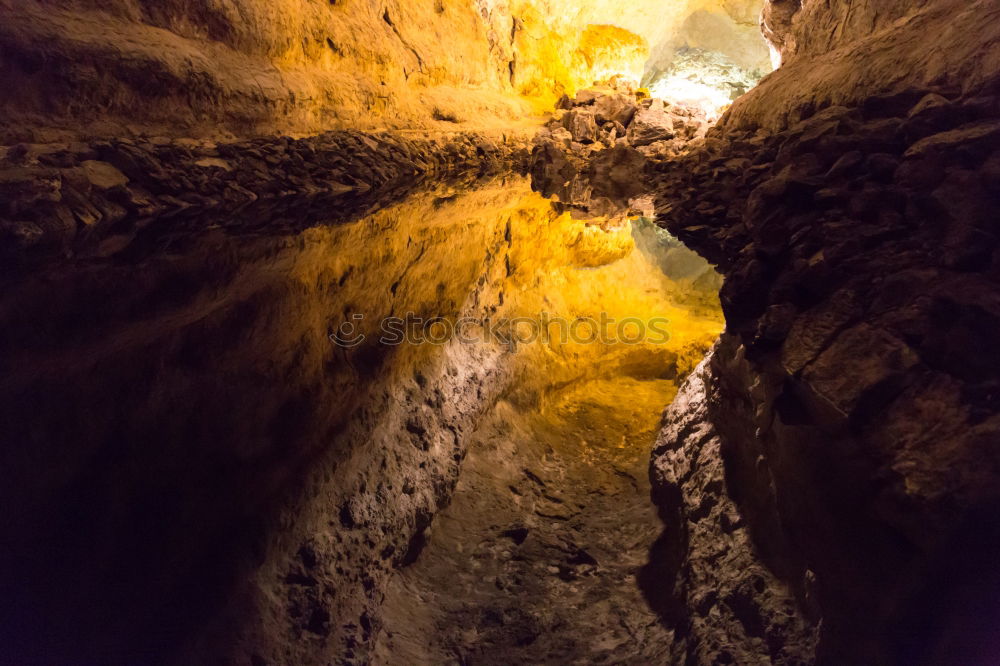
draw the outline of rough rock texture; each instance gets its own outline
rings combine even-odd
[[[569,207],[584,215],[598,216],[631,208],[639,213],[652,211],[648,200],[649,189],[644,173],[648,160],[673,158],[684,152],[693,139],[704,135],[710,124],[702,109],[676,105],[635,92],[634,84],[620,79],[614,79],[601,85],[581,91],[572,99],[564,97],[559,101],[560,110],[533,139],[534,146],[529,162],[534,187],[548,196],[555,196]]]
[[[373,341],[340,349],[328,337],[355,313],[364,313],[366,334],[391,312],[424,312],[448,317],[485,312],[498,303],[506,276],[504,230],[511,215],[551,211],[522,185],[523,200],[511,196],[510,183],[497,183],[461,196],[452,188],[433,189],[361,220],[320,225],[305,231],[281,225],[283,212],[252,233],[232,233],[217,227],[153,236],[113,259],[79,258],[4,281],[0,429],[5,513],[2,519],[3,661],[22,664],[249,663],[350,663],[352,651],[371,637],[379,595],[391,572],[415,557],[427,522],[449,497],[466,444],[464,434],[507,382],[499,357],[509,352],[489,346],[381,346]]]
[[[136,0],[3,0],[0,4],[0,76],[8,90],[0,104],[0,143],[53,141],[85,136],[102,138],[147,135],[232,137],[253,134],[314,133],[333,129],[446,128],[457,123],[475,129],[520,123],[525,114],[549,109],[557,97],[618,73],[640,79],[652,46],[667,64],[678,47],[716,50],[744,66],[763,57],[763,42],[754,27],[761,0],[638,0],[625,4],[603,0],[441,0],[422,2],[355,0],[320,2],[308,0],[165,0],[153,3]]]
[[[761,31],[770,46],[772,53],[772,62],[776,70],[782,63],[783,58],[792,56],[797,51],[792,20],[802,7],[802,0],[770,0],[765,2],[760,18]]]
[[[817,633],[814,620],[806,619],[793,592],[762,563],[740,508],[731,496],[725,465],[723,441],[712,422],[725,416],[723,402],[710,365],[713,357],[709,355],[690,376],[663,417],[663,426],[652,456],[651,475],[655,498],[667,528],[660,538],[641,579],[652,603],[678,627],[676,652],[685,663],[708,664],[808,664],[813,662]],[[664,583],[673,579],[673,588]]]
[[[651,39],[653,52],[646,68],[647,79],[650,74],[668,69],[678,51],[696,49],[715,52],[724,56],[735,64],[748,70],[760,69],[769,71],[768,64],[769,60],[767,44],[762,37],[758,24],[763,3],[757,0],[728,0],[720,3],[704,2],[689,2],[686,12],[680,14],[677,23],[671,25],[661,20],[658,26],[661,37]]]
[[[950,94],[976,92],[1000,70],[1000,7],[992,0],[893,0],[886,2],[855,0],[805,3],[798,12],[796,0],[771,0],[764,17],[771,16],[772,42],[782,56],[782,66],[763,80],[759,86],[735,103],[721,123],[730,127],[780,129],[831,105],[857,105],[870,96],[902,93],[912,88],[933,89]]]
[[[777,133],[734,131],[732,123],[716,130],[681,160],[647,168],[661,188],[656,204],[662,224],[718,265],[727,277],[721,295],[728,330],[713,366],[720,408],[712,419],[727,461],[727,493],[736,500],[761,557],[802,600],[813,599],[823,619],[817,657],[823,663],[943,663],[979,663],[994,650],[987,632],[998,582],[991,572],[977,569],[998,552],[995,516],[1000,503],[1000,407],[994,398],[999,368],[988,351],[1000,322],[996,213],[1000,200],[996,174],[1000,153],[1000,99],[995,85],[947,97],[926,88],[868,98],[858,107],[831,106]],[[705,591],[696,580],[687,594],[696,598]]]
[[[668,4],[647,0],[624,4],[602,0],[511,0],[440,0],[426,2],[342,0],[336,2],[236,0],[229,2],[173,0],[151,3],[134,0],[4,0],[0,5],[0,76],[8,88],[0,107],[0,143],[19,141],[46,142],[82,134],[104,138],[143,134],[178,136],[310,133],[348,127],[358,129],[441,127],[460,122],[476,128],[516,123],[537,104],[548,105],[560,95],[619,72],[639,79],[650,46],[670,38],[690,12],[717,6],[716,0]]]
[[[391,133],[371,134],[344,130],[296,140],[285,137],[225,143],[159,139],[14,146],[0,160],[0,238],[3,242],[0,252],[11,265],[54,254],[81,253],[111,254],[125,249],[143,229],[158,220],[178,230],[184,227],[184,219],[215,215],[228,227],[249,229],[264,216],[248,213],[248,207],[272,211],[284,201],[300,207],[304,196],[336,202],[338,215],[351,216],[360,201],[373,200],[384,206],[391,193],[411,189],[429,178],[444,179],[523,168],[529,144],[524,136],[465,133],[409,137]]]
[[[0,6],[0,71],[6,84],[19,93],[5,96],[3,115],[12,136],[25,133],[21,128],[44,123],[101,136],[121,136],[155,127],[161,134],[178,135],[262,132],[312,132],[345,127],[362,128],[429,126],[478,117],[511,119],[527,110],[510,92],[511,16],[481,12],[477,3],[452,0],[416,4],[395,0],[385,3],[351,0],[332,2],[238,0],[226,3],[177,0],[153,3],[130,0],[5,0]]]
[[[658,141],[668,141],[674,137],[674,127],[673,120],[661,104],[642,109],[637,112],[628,128],[626,137],[629,143],[635,147],[647,146]]]

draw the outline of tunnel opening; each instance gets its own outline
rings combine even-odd
[[[762,2],[728,3],[712,8],[696,8],[681,19],[672,31],[664,34],[651,48],[651,54],[645,65],[641,83],[654,96],[679,104],[697,107],[713,122],[738,98],[754,87],[773,67],[769,47],[758,26]]]

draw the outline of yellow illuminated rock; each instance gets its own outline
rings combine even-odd
[[[617,73],[639,80],[649,53],[668,53],[679,44],[705,45],[707,38],[692,14],[708,11],[729,30],[715,46],[724,50],[753,39],[764,49],[754,24],[759,0],[638,0],[628,3],[606,0],[441,0],[430,2],[347,0],[329,3],[304,0],[233,0],[226,2],[111,0],[0,0],[0,44],[14,53],[46,53],[36,67],[16,60],[5,63],[4,75],[9,84],[6,104],[12,132],[23,126],[67,127],[98,135],[150,132],[172,135],[235,133],[307,133],[338,128],[452,128],[459,125],[510,130],[532,121],[524,116],[550,108],[556,97]],[[47,89],[45,98],[25,91]]]
[[[460,317],[522,323],[499,327],[498,336],[489,336],[477,325],[464,332],[504,353],[513,353],[514,400],[528,404],[543,402],[572,382],[581,390],[602,393],[601,383],[626,378],[631,382],[650,382],[642,394],[660,403],[651,410],[654,415],[669,403],[678,380],[694,369],[721,331],[722,319],[717,294],[718,284],[710,267],[693,252],[675,247],[663,260],[636,246],[632,221],[580,220],[555,212],[551,201],[530,190],[527,180],[516,179],[456,195],[421,195],[350,226],[314,229],[303,235],[304,250],[294,254],[294,274],[305,288],[336,283],[335,306],[326,301],[314,324],[327,327],[328,311],[343,311],[346,318],[365,307],[359,329],[372,347],[380,336],[379,326],[386,316],[411,313],[425,320],[441,317],[446,323],[434,331],[450,338],[456,332],[451,327]],[[436,346],[417,344],[381,351],[394,354],[394,365],[405,366],[403,358],[417,359],[434,352]],[[668,277],[662,268],[665,262],[684,267],[686,278]],[[335,251],[344,247],[358,248],[361,254]]]

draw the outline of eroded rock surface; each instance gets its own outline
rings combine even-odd
[[[534,187],[548,196],[554,196],[583,215],[605,215],[610,211],[652,212],[648,201],[639,201],[650,192],[644,172],[650,159],[671,159],[684,152],[693,139],[704,135],[710,125],[704,110],[670,103],[636,92],[634,83],[620,78],[615,78],[602,84],[580,92],[572,99],[565,97],[560,100],[559,109],[533,140],[534,147],[529,162]]]
[[[0,163],[0,238],[9,262],[20,263],[40,257],[70,253],[108,254],[122,251],[154,221],[176,232],[211,217],[234,231],[253,231],[254,225],[266,224],[275,232],[275,210],[285,206],[303,208],[303,199],[316,199],[321,216],[355,217],[365,206],[382,205],[431,179],[447,180],[524,168],[529,143],[523,135],[462,133],[410,137],[388,133],[344,132],[333,132],[299,140],[283,137],[228,143],[188,140],[152,139],[60,144],[21,144],[8,148]],[[296,224],[305,227],[311,218],[300,214]]]
[[[474,130],[519,124],[524,116],[548,110],[561,93],[571,93],[615,72],[639,79],[651,47],[670,41],[694,11],[740,22],[744,39],[753,29],[743,15],[757,0],[689,0],[674,3],[640,0],[626,4],[604,0],[566,0],[556,3],[540,0],[441,0],[417,4],[403,0],[314,2],[307,0],[233,0],[226,2],[163,0],[154,4],[137,0],[3,0],[0,4],[0,74],[8,86],[0,122],[0,142],[45,142],[83,135],[105,138],[155,134],[217,137],[355,129],[447,128],[459,123]],[[689,40],[699,32],[687,30]]]
[[[1000,42],[997,38],[1000,9],[993,0],[923,0],[916,2],[889,0],[880,3],[858,1],[801,3],[796,0],[771,0],[765,10],[765,32],[782,55],[782,66],[736,103],[723,123],[742,128],[780,130],[830,105],[858,105],[871,96],[903,93],[912,88],[933,89],[938,86],[952,93],[973,93],[989,82],[1000,68]]]
[[[687,663],[707,664],[730,663],[813,664],[818,633],[816,608],[810,618],[802,609],[814,601],[807,597],[801,599],[762,562],[740,507],[731,495],[730,478],[726,470],[723,440],[712,421],[729,417],[709,356],[687,380],[663,418],[663,426],[652,455],[651,472],[654,495],[666,527],[640,580],[653,605],[678,627],[675,651]]]
[[[801,600],[812,599],[823,616],[817,658],[824,663],[933,663],[955,650],[976,664],[992,649],[975,625],[961,627],[964,603],[991,618],[987,599],[998,583],[989,573],[972,574],[978,551],[995,553],[995,524],[982,518],[998,507],[1000,415],[992,390],[1000,370],[987,350],[1000,323],[997,295],[998,239],[994,222],[1000,199],[994,175],[1000,154],[1000,103],[992,86],[961,96],[920,89],[869,98],[859,107],[830,106],[776,134],[713,129],[703,143],[676,162],[650,166],[661,188],[656,205],[661,223],[718,264],[727,277],[721,295],[728,331],[713,366],[720,407],[710,416],[726,463],[727,494],[737,502],[759,556]],[[678,482],[663,477],[664,492]],[[687,435],[672,433],[675,447]]]

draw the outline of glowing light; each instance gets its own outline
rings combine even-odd
[[[654,97],[658,97],[675,104],[702,109],[711,121],[717,119],[732,101],[756,85],[763,73],[757,70],[750,71],[740,66],[722,53],[695,48],[684,47],[676,51],[672,60],[665,68],[649,70],[643,80]]]
[[[774,70],[776,70],[780,68],[782,64],[782,54],[774,45],[769,43],[768,45],[771,63]]]
[[[715,120],[730,103],[730,96],[727,91],[694,81],[679,75],[671,75],[660,80],[650,88],[650,93],[654,97],[663,99],[675,104],[698,107],[708,115],[710,120]]]

